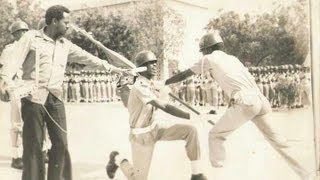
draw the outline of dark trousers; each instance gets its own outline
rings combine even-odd
[[[66,130],[66,121],[65,108],[63,103],[53,95],[50,93],[45,103],[44,107],[40,104],[34,103],[25,98],[21,100],[22,104],[22,118],[24,122],[23,131],[23,161],[24,165],[22,177],[22,180],[45,180],[45,166],[44,157],[42,151],[44,135],[44,124],[46,124],[50,138],[52,146],[49,152],[48,175],[48,180],[72,180],[72,173],[70,156],[68,151],[67,142],[67,134],[58,127],[49,116],[48,113],[60,127]],[[48,112],[45,111],[45,107]]]

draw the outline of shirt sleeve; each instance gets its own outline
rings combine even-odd
[[[207,70],[211,69],[211,65],[209,61],[208,56],[203,56],[201,59],[190,68],[192,72],[193,71],[196,74],[202,74],[204,72],[209,71]]]
[[[148,86],[144,85],[139,82],[138,82],[133,86],[132,90],[134,94],[135,93],[138,98],[139,99],[145,104],[146,104],[152,101],[152,100],[156,100],[158,99],[156,95],[152,92]]]
[[[78,46],[70,42],[71,44],[68,56],[68,62],[74,62],[88,66],[88,68],[90,68],[94,69],[103,67],[104,68],[108,71],[110,71],[115,68],[115,67],[110,64],[106,61],[102,60],[99,58],[95,56],[84,50]]]
[[[0,64],[2,65],[6,63],[6,61],[11,60],[11,56],[13,51],[12,50],[12,46],[14,45],[7,45],[2,52],[0,58]]]
[[[3,61],[5,62],[3,65],[2,70],[0,73],[1,76],[6,76],[6,77],[11,79],[18,71],[19,69],[22,65],[31,47],[32,42],[35,37],[35,36],[34,32],[30,31],[29,31],[22,36],[19,41],[14,44],[13,51],[11,51],[11,53],[11,55],[5,55],[8,53],[10,53],[10,52],[5,52],[6,54],[2,56],[0,57],[3,58],[10,58]]]

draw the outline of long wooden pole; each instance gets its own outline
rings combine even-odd
[[[195,113],[195,114],[200,115],[200,112],[195,109],[186,103],[182,100],[177,97],[171,93],[169,93],[169,96],[173,98],[189,109]],[[212,124],[210,125],[215,125],[215,123],[213,121],[209,120],[208,119],[208,123]]]
[[[88,32],[83,29],[80,28],[73,24],[71,24],[70,27],[75,30],[75,31],[80,33],[90,40],[93,43],[103,50],[108,57],[113,60],[120,61],[122,62],[131,68],[136,68],[136,66],[129,60],[123,56],[116,52],[106,47],[100,42],[94,39]]]

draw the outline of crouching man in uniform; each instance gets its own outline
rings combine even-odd
[[[186,148],[187,155],[191,162],[192,175],[191,180],[205,180],[207,179],[202,173],[199,167],[200,159],[200,152],[199,141],[197,131],[193,126],[187,125],[174,125],[168,128],[164,128],[157,124],[153,114],[155,110],[160,109],[174,116],[186,119],[192,119],[189,113],[185,112],[159,99],[160,95],[157,91],[153,80],[156,74],[157,70],[156,66],[157,60],[156,56],[151,51],[141,51],[135,58],[135,62],[137,67],[147,66],[147,71],[140,73],[141,75],[136,80],[130,92],[127,107],[130,115],[130,119],[129,121],[131,129],[130,137],[132,152],[133,166],[125,159],[121,158],[118,152],[114,151],[110,154],[110,159],[107,168],[107,173],[110,178],[114,177],[116,171],[119,167],[129,180],[148,180],[148,173],[156,141],[167,141],[182,140],[186,141],[185,150]]]

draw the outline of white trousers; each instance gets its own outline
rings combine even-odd
[[[271,126],[271,123],[269,123],[271,112],[272,111],[270,105],[268,101],[262,94],[258,94],[253,96],[251,95],[243,97],[250,101],[243,101],[248,103],[239,103],[227,109],[227,110],[221,118],[216,124],[209,132],[209,155],[211,163],[214,167],[217,162],[221,162],[225,160],[226,155],[225,153],[224,142],[227,136],[237,129],[242,125],[248,121],[251,120],[263,134],[266,139],[272,146],[285,160],[294,171],[302,178],[307,176],[308,172],[304,168],[300,162],[299,162],[290,154],[288,152],[289,147],[286,143],[286,139],[279,134],[275,128]]]
[[[21,105],[20,100],[14,100],[10,101],[10,111],[11,129],[11,137],[12,147],[16,147],[17,148],[21,146],[22,144],[22,127],[23,121],[22,123],[21,113],[20,108],[21,110]]]
[[[156,142],[161,141],[167,141],[184,140],[186,143],[185,148],[188,158],[192,161],[200,160],[200,146],[197,131],[194,127],[190,125],[177,124],[167,128],[157,127],[151,131],[147,133],[139,135],[133,135],[131,138],[132,155],[133,165],[127,162],[120,165],[121,170],[129,180],[147,180],[150,166]]]
[[[10,132],[12,151],[12,158],[21,158],[22,156],[22,130],[23,122],[21,117],[21,113],[20,108],[21,110],[21,105],[20,100],[13,100],[11,101],[10,102],[10,115],[11,127]]]

